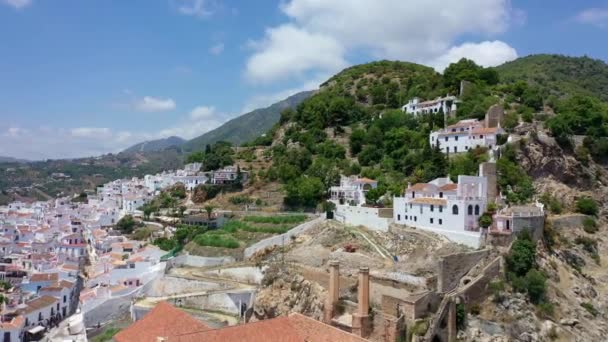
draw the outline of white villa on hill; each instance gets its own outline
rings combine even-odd
[[[427,183],[418,183],[414,185],[409,184],[403,197],[394,197],[393,204],[393,218],[395,223],[432,231],[446,236],[454,241],[475,247],[480,245],[481,230],[478,223],[479,217],[485,212],[488,201],[487,195],[488,191],[488,181],[486,177],[480,176],[467,176],[459,175],[457,183],[453,183],[449,178],[439,178]]]
[[[496,127],[485,127],[484,123],[474,119],[467,119],[458,122],[443,129],[431,133],[429,138],[431,146],[438,146],[445,153],[457,153],[466,152],[477,147],[485,147],[492,150],[497,144],[497,136],[506,132],[499,125]]]
[[[457,97],[449,95],[445,97],[440,97],[433,100],[425,101],[420,101],[420,99],[416,97],[408,101],[408,103],[402,107],[402,111],[406,112],[406,113],[415,115],[432,113],[436,113],[443,112],[446,116],[456,112],[457,108]]]
[[[330,191],[331,200],[337,204],[345,204],[355,206],[359,206],[366,203],[365,193],[370,190],[376,188],[378,184],[377,181],[366,178],[359,178],[355,176],[346,177],[341,175],[340,186],[331,186]]]

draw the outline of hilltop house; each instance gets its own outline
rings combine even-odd
[[[429,139],[431,146],[438,146],[443,153],[457,153],[466,152],[471,149],[479,147],[485,147],[492,150],[497,144],[498,140],[497,136],[506,132],[499,125],[496,127],[485,127],[485,124],[475,119],[467,119],[458,122],[443,129],[431,133]]]
[[[414,98],[408,101],[408,103],[402,107],[402,111],[407,112],[405,113],[416,115],[434,113],[439,113],[441,112],[448,116],[454,114],[457,109],[457,97],[448,95],[445,97],[440,97],[433,100],[426,101],[422,101],[417,97]]]
[[[353,206],[360,206],[366,203],[365,195],[369,190],[377,188],[377,181],[366,178],[359,178],[355,176],[345,177],[347,176],[341,176],[340,182],[340,186],[332,186],[330,189],[331,200],[337,204],[341,205],[345,204]]]
[[[485,212],[488,201],[488,189],[495,184],[488,184],[488,179],[480,165],[480,176],[467,176],[459,175],[457,183],[453,183],[449,177],[436,179],[428,183],[409,184],[402,197],[394,197],[393,204],[393,218],[395,223],[432,231],[446,236],[454,241],[475,247],[479,246],[481,242],[480,238],[482,233],[478,221],[479,217]]]

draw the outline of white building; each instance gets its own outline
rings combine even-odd
[[[445,97],[440,97],[434,100],[424,101],[420,101],[420,99],[416,97],[408,101],[408,103],[402,107],[403,111],[409,114],[417,115],[422,114],[436,113],[443,112],[446,116],[456,112],[457,108],[457,97],[449,95]]]
[[[239,170],[239,166],[228,166],[221,169],[212,172],[212,184],[228,184],[237,182],[239,171],[241,176],[241,183],[246,183],[248,179],[249,175],[249,171]]]
[[[501,126],[489,128],[484,127],[484,123],[474,119],[468,119],[462,120],[455,124],[431,133],[429,138],[431,146],[438,146],[443,153],[457,153],[466,152],[471,149],[479,147],[485,147],[492,150],[497,144],[497,136],[505,133]]]
[[[474,247],[478,247],[480,243],[481,231],[478,222],[479,217],[485,212],[487,204],[487,194],[488,186],[486,177],[474,176],[458,176],[458,183],[454,183],[448,178],[439,178],[427,183],[420,183],[408,186],[403,197],[395,197],[393,201],[393,218],[395,223],[432,231],[446,236],[454,241]]]
[[[355,206],[360,206],[366,203],[365,195],[369,190],[377,188],[377,181],[366,178],[359,178],[355,176],[346,177],[341,175],[340,186],[331,186],[330,191],[331,200],[337,204],[345,204]]]

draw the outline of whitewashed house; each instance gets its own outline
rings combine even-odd
[[[431,146],[438,146],[443,153],[462,153],[478,147],[485,147],[489,149],[495,148],[497,144],[497,136],[506,132],[499,126],[490,128],[484,127],[484,123],[474,119],[467,119],[458,122],[443,129],[430,133],[429,140]]]
[[[340,186],[331,186],[330,191],[331,201],[335,202],[338,205],[343,205],[360,206],[366,203],[366,194],[369,190],[377,188],[378,184],[377,181],[366,178],[359,178],[356,176],[345,177],[347,176],[341,176],[340,182]]]
[[[481,230],[478,223],[479,217],[485,212],[488,201],[487,195],[488,189],[488,182],[486,177],[478,176],[464,176],[460,175],[457,183],[453,183],[449,178],[439,178],[427,183],[409,184],[403,197],[394,197],[393,204],[393,218],[395,223],[431,231],[444,235],[454,241],[474,247],[480,246]]]
[[[445,97],[440,97],[433,100],[426,101],[422,101],[417,97],[414,98],[408,101],[408,103],[402,107],[402,111],[403,111],[409,114],[418,115],[423,114],[438,113],[442,112],[446,115],[450,115],[456,112],[457,108],[457,97],[448,95]]]

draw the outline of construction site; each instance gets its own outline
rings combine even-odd
[[[483,299],[488,282],[500,272],[500,256],[489,250],[473,250],[432,233],[398,226],[391,226],[388,232],[370,231],[362,227],[347,226],[334,220],[316,219],[303,230],[278,243],[263,245],[241,261],[236,261],[231,257],[206,257],[181,255],[167,262],[165,274],[150,285],[144,296],[134,299],[130,308],[130,318],[134,321],[140,319],[159,302],[166,301],[194,316],[209,326],[217,328],[264,320],[297,312],[343,330],[374,341],[394,341],[401,338],[435,341],[451,341],[456,335],[455,304],[460,303],[470,304]]]

